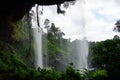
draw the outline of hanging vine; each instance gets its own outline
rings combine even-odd
[[[40,22],[39,17],[39,5],[36,6],[36,11],[37,19],[38,31],[39,33],[40,29],[39,31],[40,25],[40,24],[39,20]]]

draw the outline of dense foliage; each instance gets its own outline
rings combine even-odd
[[[86,70],[82,72],[80,71],[75,69],[74,66],[75,63],[75,66],[78,62],[77,61],[78,57],[76,57],[78,52],[77,53],[77,48],[76,44],[80,42],[80,40],[75,40],[71,42],[70,39],[66,39],[62,37],[65,35],[58,27],[57,28],[53,22],[50,26],[48,25],[46,26],[47,32],[48,33],[43,34],[43,55],[45,59],[47,55],[48,60],[48,64],[46,65],[45,63],[44,67],[49,66],[52,68],[48,69],[39,69],[41,68],[35,69],[34,63],[34,59],[33,40],[32,31],[30,21],[27,21],[25,17],[24,19],[15,24],[13,28],[15,32],[12,36],[15,39],[10,42],[12,43],[7,43],[4,41],[0,40],[0,80],[87,80],[85,79],[94,80],[119,80],[120,68],[120,51],[119,53],[120,47],[120,43],[119,36],[115,35],[113,40],[108,40],[100,42],[94,43],[96,42],[91,42],[89,46],[93,48],[88,52],[90,52],[89,59],[91,63],[92,67],[94,67],[94,70],[90,70],[84,69]],[[72,59],[76,58],[75,59],[77,60],[73,61],[74,63],[69,64],[71,65],[61,64],[64,63],[59,61],[63,61],[67,63],[71,62]],[[59,68],[64,67],[62,70],[58,69],[59,66]],[[70,59],[69,59],[65,56],[69,56]],[[47,47],[47,51],[46,49]],[[92,60],[91,59],[92,56]]]
[[[97,44],[93,47],[92,52],[93,50],[92,59],[94,62],[94,67],[96,67],[98,69],[105,69],[107,71],[108,79],[111,80],[119,80],[120,72],[120,40],[118,39],[114,39],[112,40],[108,40],[96,43]]]
[[[47,55],[48,62],[47,60],[47,64],[43,64],[48,66],[46,67],[50,66],[48,67],[54,67],[58,65],[55,64],[58,59],[60,60],[61,58],[64,59],[61,57],[64,57],[66,53],[67,52],[65,48],[62,47],[63,42],[65,44],[64,38],[62,37],[64,34],[65,33],[61,32],[59,28],[54,25],[56,24],[52,23],[50,24],[52,25],[47,25],[46,23],[45,28],[47,29],[47,33],[44,33],[43,36],[43,41],[42,39],[43,43],[43,55],[45,56],[44,59]]]
[[[1,40],[0,41],[0,74],[0,80],[33,80],[66,80],[70,80],[81,79],[80,73],[76,70],[71,67],[68,67],[65,72],[64,70],[63,72],[55,71],[55,69],[42,69],[38,68],[37,71],[34,66],[34,56],[32,35],[32,31],[30,25],[29,26],[24,18],[23,21],[18,22],[15,26],[14,29],[16,32],[17,33],[12,36],[14,36],[14,40],[10,43],[7,43]],[[60,45],[58,44],[59,42],[57,37],[52,35],[51,35],[52,37],[47,41],[49,46],[48,47],[50,56],[53,56],[49,59],[53,59],[54,60],[57,54],[60,53],[64,53],[63,50],[60,49]],[[51,31],[53,31],[52,28]],[[56,33],[57,32],[53,33],[56,34]],[[54,55],[54,59],[53,57]]]

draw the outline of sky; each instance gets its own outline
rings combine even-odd
[[[107,39],[111,39],[115,36],[113,35],[119,35],[120,33],[114,32],[113,29],[115,25],[114,25],[117,20],[120,19],[120,0],[78,0],[75,4],[75,5],[70,6],[68,9],[62,8],[63,9],[66,11],[65,15],[59,14],[57,14],[56,9],[57,8],[56,5],[50,6],[43,6],[43,14],[40,19],[42,24],[47,17],[49,19],[51,23],[55,23],[56,27],[59,27],[61,31],[65,33],[65,38],[70,38],[72,40],[78,39],[82,39],[85,35],[87,39],[87,40],[92,41],[102,41]],[[39,8],[42,10],[42,7]],[[42,28],[44,27],[43,25]]]

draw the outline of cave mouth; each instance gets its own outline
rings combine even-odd
[[[15,27],[16,27],[15,23],[23,18],[31,9],[35,4],[48,6],[51,5],[60,5],[62,3],[72,1],[76,1],[74,0],[28,0],[16,1],[10,0],[12,1],[5,0],[2,2],[0,2],[0,12],[1,10],[0,15],[0,40],[2,40],[8,42],[14,40],[14,36],[13,36],[15,33]],[[59,11],[61,12],[60,8]],[[10,4],[7,4],[8,3]]]

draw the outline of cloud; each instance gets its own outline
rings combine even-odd
[[[56,6],[54,5],[55,6],[44,7],[43,14],[44,12],[44,14],[41,19],[44,21],[45,17],[46,18],[50,19],[51,22],[56,23],[54,24],[62,30],[66,35],[65,37],[67,38],[76,39],[81,39],[82,36],[83,38],[83,31],[87,38],[88,40],[95,41],[99,41],[107,39],[111,39],[116,33],[112,31],[115,21],[120,18],[120,9],[119,11],[120,6],[118,6],[118,3],[120,0],[86,0],[85,3],[78,1],[74,6],[70,6],[66,11],[66,12],[65,16],[61,15],[58,15],[56,11]],[[84,25],[85,23],[85,27]]]
[[[119,19],[119,15],[117,14],[119,14],[119,10],[118,8],[113,1],[114,0],[106,0],[108,1],[101,0],[97,1],[99,0],[96,1],[98,2],[92,2],[96,0],[91,0],[93,1],[88,1],[86,6],[87,10],[87,14],[86,12],[87,17],[86,17],[87,19],[87,23],[86,21],[87,25],[86,25],[87,27],[87,31],[86,29],[87,33],[87,37],[89,40],[96,41],[96,40],[99,41],[114,38],[112,37],[116,34],[118,34],[112,31],[113,29],[113,25],[114,27],[115,20]],[[92,18],[91,19],[87,18],[88,17]],[[93,36],[94,34],[94,38]]]

